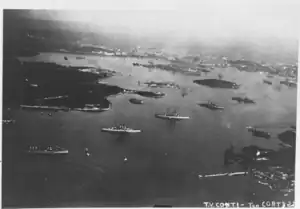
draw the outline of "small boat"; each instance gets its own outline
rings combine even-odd
[[[133,63],[133,66],[141,66],[141,64],[137,63]]]
[[[90,156],[90,154],[88,148],[86,148],[84,149],[85,153],[86,156]]]
[[[216,177],[227,176],[233,176],[246,175],[249,173],[247,172],[232,172],[228,173],[220,173],[212,174],[202,175],[198,175],[199,180],[200,179],[212,177]]]
[[[124,125],[117,125],[119,126],[115,126],[110,128],[102,128],[102,132],[118,133],[140,133],[141,131],[141,130],[129,128]]]
[[[155,88],[159,86],[156,84],[149,84],[148,87]]]
[[[203,68],[197,68],[198,71],[206,73],[211,72],[210,70]]]
[[[98,106],[95,104],[85,104],[85,107],[89,108],[93,108]]]
[[[270,158],[262,157],[260,158],[256,158],[256,161],[268,161],[269,159]]]
[[[135,104],[143,104],[144,102],[144,101],[139,99],[133,98],[132,98],[128,100],[130,101],[128,102]]]
[[[45,100],[50,100],[63,99],[68,98],[68,95],[63,95],[65,96],[60,96],[48,97],[42,98]]]
[[[109,107],[107,108],[101,108],[101,105],[99,104],[85,104],[85,108],[94,108],[105,109],[103,110],[108,109],[109,109]]]
[[[181,116],[177,113],[173,113],[169,114],[168,113],[165,113],[161,114],[155,114],[156,119],[157,118],[171,120],[186,120],[191,118],[188,116]]]
[[[108,82],[100,80],[100,81],[97,82],[97,84],[108,84]]]
[[[272,85],[272,82],[268,80],[264,79],[263,82],[264,83],[270,85]]]
[[[182,72],[186,75],[195,76],[201,76],[202,75],[201,71],[197,72],[199,71],[191,71],[187,70],[189,71],[184,71]]]
[[[36,146],[30,146],[28,150],[26,152],[29,154],[47,155],[57,155],[68,154],[68,150],[60,147],[59,146],[55,146],[54,148],[51,146],[49,146],[45,149],[40,148]]]
[[[232,100],[235,101],[239,102],[240,103],[250,103],[255,104],[255,101],[246,97],[242,98],[244,97],[232,97]]]
[[[153,93],[155,97],[162,97],[166,95],[165,93],[161,92],[151,92]]]
[[[245,128],[250,132],[252,132],[252,135],[257,137],[261,137],[267,139],[269,139],[271,136],[271,134],[267,132],[260,130],[257,129],[253,127],[249,126]]]
[[[209,108],[207,109],[216,110],[222,110],[225,108],[221,106],[217,106],[219,105],[213,103],[209,101],[208,102],[202,103],[198,103],[199,106]]]

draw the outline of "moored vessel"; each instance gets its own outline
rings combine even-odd
[[[159,114],[160,113],[156,114],[155,115],[156,118],[171,120],[186,120],[191,118],[188,116],[181,116],[177,113],[163,113]]]
[[[218,105],[212,102],[208,101],[203,103],[198,103],[199,106],[209,108],[207,109],[216,110],[222,110],[225,108],[223,107]]]
[[[102,132],[117,133],[140,133],[141,131],[142,130],[129,128],[127,126],[123,125],[118,125],[116,126],[115,126],[107,128],[102,128]]]
[[[133,98],[132,98],[128,100],[130,101],[128,102],[135,104],[143,104],[144,102],[144,101],[139,99]]]
[[[56,147],[49,146],[46,148],[45,149],[37,146],[30,146],[28,150],[26,152],[29,154],[46,155],[61,155],[68,154],[68,150],[60,147],[58,146],[54,146]]]

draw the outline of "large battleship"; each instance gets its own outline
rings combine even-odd
[[[222,110],[225,108],[223,107],[218,105],[210,101],[206,101],[208,102],[198,103],[199,106],[207,108],[211,110]]]
[[[140,133],[141,131],[142,130],[129,128],[123,124],[120,125],[119,125],[107,128],[102,128],[102,132],[117,133]]]
[[[188,116],[182,116],[178,113],[177,112],[173,112],[171,113],[161,113],[155,114],[156,119],[157,118],[169,120],[186,120],[191,118]]]

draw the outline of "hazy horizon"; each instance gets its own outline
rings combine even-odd
[[[121,32],[136,36],[159,37],[171,37],[178,40],[186,40],[190,38],[202,40],[208,40],[242,38],[252,39],[271,38],[286,40],[297,40],[299,37],[299,23],[296,3],[290,2],[290,4],[278,1],[244,1],[230,0],[228,1],[174,1],[170,6],[170,10],[164,7],[160,10],[148,9],[150,10],[100,10],[65,10],[30,10],[29,15],[35,18],[42,19],[70,20],[99,25],[103,29],[107,31]]]
[[[169,1],[167,0],[160,4],[156,1],[147,4],[141,9],[133,7],[141,6],[136,2],[130,6],[131,0],[126,8],[120,9],[124,5],[120,3],[111,8],[105,8],[105,4],[98,10],[96,5],[94,10],[88,10],[84,7],[80,8],[67,10],[23,10],[21,17],[29,17],[34,19],[53,20],[71,21],[75,23],[82,23],[78,28],[75,24],[70,24],[70,28],[80,32],[92,32],[96,34],[103,35],[113,41],[118,40],[114,45],[122,48],[122,45],[141,45],[145,47],[153,47],[164,48],[165,52],[185,55],[193,52],[196,53],[203,52],[224,54],[228,56],[232,55],[233,58],[244,56],[250,59],[265,59],[272,62],[277,61],[290,60],[287,62],[294,62],[298,59],[299,21],[296,1],[289,1],[290,5],[281,1],[243,1],[231,0],[225,1],[178,1]],[[98,42],[102,42],[100,37]],[[158,5],[154,8],[155,3]],[[15,15],[19,15],[17,11]]]

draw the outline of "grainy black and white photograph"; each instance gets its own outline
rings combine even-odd
[[[216,0],[117,1],[109,7],[101,5],[105,1],[85,1],[77,8],[51,8],[3,9],[3,52],[2,161],[2,208],[144,207],[295,207],[295,180],[298,58],[299,36],[298,1]]]

